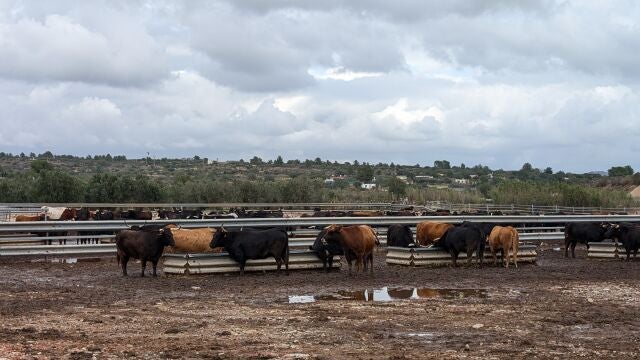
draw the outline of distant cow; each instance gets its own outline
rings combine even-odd
[[[461,251],[466,250],[467,258],[467,264],[470,264],[473,253],[476,252],[480,268],[483,265],[483,261],[486,235],[484,233],[478,226],[461,226],[459,227],[453,227],[446,232],[439,240],[438,245],[444,248],[452,257],[453,266],[457,267],[457,259]]]
[[[388,227],[387,233],[387,246],[406,247],[415,246],[412,232],[409,226],[405,225],[395,224]]]
[[[584,243],[589,250],[588,242],[600,242],[606,239],[605,233],[608,231],[608,225],[603,223],[596,223],[582,222],[580,223],[567,223],[564,230],[565,240],[565,251],[564,256],[568,258],[568,248],[571,246],[572,257],[575,258],[575,248],[578,243]]]
[[[326,273],[332,268],[333,264],[333,259],[334,255],[345,255],[342,246],[337,242],[329,243],[326,239],[327,230],[323,229],[317,236],[315,240],[313,245],[308,248],[315,252],[318,257],[322,260],[323,264],[323,268]]]
[[[351,275],[352,265],[352,260],[356,259],[356,272],[363,266],[363,271],[367,272],[367,261],[370,261],[371,271],[373,274],[373,253],[375,246],[379,242],[373,229],[366,225],[347,226],[335,225],[331,225],[325,229],[327,231],[325,239],[330,244],[334,244],[338,243],[342,246],[349,269],[349,275]]]
[[[141,276],[144,277],[145,270],[147,261],[151,261],[153,266],[153,276],[156,276],[157,263],[162,255],[165,246],[175,246],[171,230],[167,228],[159,228],[161,229],[135,230],[122,230],[116,235],[115,239],[117,250],[117,259],[122,268],[123,276],[127,276],[127,264],[130,258],[140,259],[142,263],[142,269]]]
[[[424,221],[417,224],[416,231],[416,243],[421,246],[426,246],[433,245],[443,236],[445,232],[454,227],[452,224],[444,223],[440,222]]]
[[[509,266],[509,253],[512,252],[513,261],[517,269],[517,255],[519,244],[519,235],[516,229],[510,226],[505,227],[499,226],[494,226],[488,238],[488,242],[493,259],[494,265],[497,265],[497,261],[496,254],[497,250],[501,250],[502,262],[507,269]]]
[[[640,225],[629,223],[622,223],[618,224],[611,224],[604,236],[605,238],[616,239],[622,243],[626,251],[626,261],[629,261],[631,252],[633,252],[634,259],[636,258],[640,245]]]
[[[239,231],[234,230],[228,231],[221,227],[217,229],[210,243],[211,248],[223,247],[229,254],[231,258],[240,264],[240,273],[244,276],[244,270],[247,260],[252,259],[264,259],[273,256],[277,264],[278,274],[284,262],[287,275],[289,274],[289,257],[288,236],[285,230],[278,229]]]
[[[33,216],[31,215],[17,215],[15,219],[16,222],[36,221],[44,221],[45,217],[45,216],[44,212],[43,214]]]

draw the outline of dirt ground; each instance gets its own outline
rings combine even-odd
[[[585,250],[577,251],[578,259],[564,260],[561,252],[542,245],[537,266],[527,265],[517,268],[410,268],[385,265],[383,250],[377,253],[374,275],[347,276],[345,269],[328,274],[317,271],[292,272],[291,276],[277,276],[272,273],[178,277],[140,278],[138,264],[130,264],[130,277],[122,278],[114,260],[68,264],[44,262],[0,261],[0,359],[100,359],[129,358],[288,359],[521,358],[640,358],[640,261],[630,262],[587,260]],[[400,289],[480,289],[456,292],[452,295],[393,301],[323,300],[323,296],[349,291],[380,289],[385,287]],[[289,304],[289,296],[316,295],[318,300],[312,303]]]

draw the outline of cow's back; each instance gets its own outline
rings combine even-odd
[[[341,231],[343,248],[350,250],[357,254],[367,254],[373,251],[376,241],[376,235],[372,228],[366,225],[359,225],[357,226],[351,226],[343,227]]]
[[[441,238],[448,230],[454,227],[453,225],[447,223],[439,222],[426,221],[418,223],[416,231],[416,239],[419,244],[423,246],[434,244],[436,240]]]
[[[186,229],[178,228],[179,229],[173,228],[171,229],[175,245],[167,248],[167,252],[198,253],[203,253],[216,252],[210,246],[211,241],[215,233],[215,229],[207,228]]]

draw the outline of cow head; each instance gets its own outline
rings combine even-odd
[[[325,228],[326,232],[326,233],[322,240],[323,245],[326,245],[327,243],[340,241],[339,240],[341,236],[342,225],[337,225],[333,224]]]
[[[163,246],[175,246],[175,242],[172,234],[171,229],[165,227],[158,230],[158,238],[161,242]]]
[[[230,233],[225,229],[224,230],[224,226],[219,227],[221,228],[216,228],[211,241],[210,243],[210,247],[213,248],[217,248],[224,247],[228,245]]]
[[[607,224],[605,230],[603,237],[606,239],[615,239],[619,238],[621,230],[621,228],[619,224]],[[604,224],[600,226],[604,226]]]

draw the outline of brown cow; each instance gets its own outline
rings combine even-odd
[[[494,265],[497,265],[497,260],[496,253],[499,248],[502,253],[502,261],[507,269],[509,265],[509,252],[512,251],[512,255],[515,266],[517,269],[517,255],[519,244],[519,236],[517,230],[510,226],[502,227],[504,226],[495,226],[488,237],[488,242],[494,261]]]
[[[353,217],[377,217],[384,216],[384,212],[380,211],[370,210],[362,210],[360,211],[353,211],[347,214],[350,216]]]
[[[417,224],[416,231],[416,241],[419,246],[427,246],[435,244],[448,230],[454,227],[454,225],[446,223],[429,221],[424,221]]]
[[[29,215],[17,215],[15,219],[16,222],[36,221],[44,221],[45,216],[44,214],[40,214],[40,215],[33,216]]]
[[[375,246],[379,242],[373,229],[366,225],[345,226],[337,225],[331,225],[325,229],[327,230],[325,237],[326,243],[338,243],[342,246],[349,269],[349,275],[351,275],[352,265],[352,260],[356,259],[356,272],[360,269],[363,263],[363,272],[367,272],[367,261],[369,261],[371,268],[370,272],[373,273],[373,253]]]
[[[215,234],[216,230],[211,228],[202,228],[188,229],[180,228],[175,225],[168,225],[167,228],[171,228],[171,230],[175,244],[174,246],[167,247],[165,253],[203,253],[222,252],[222,248],[217,248],[213,249],[209,246],[214,234]]]

